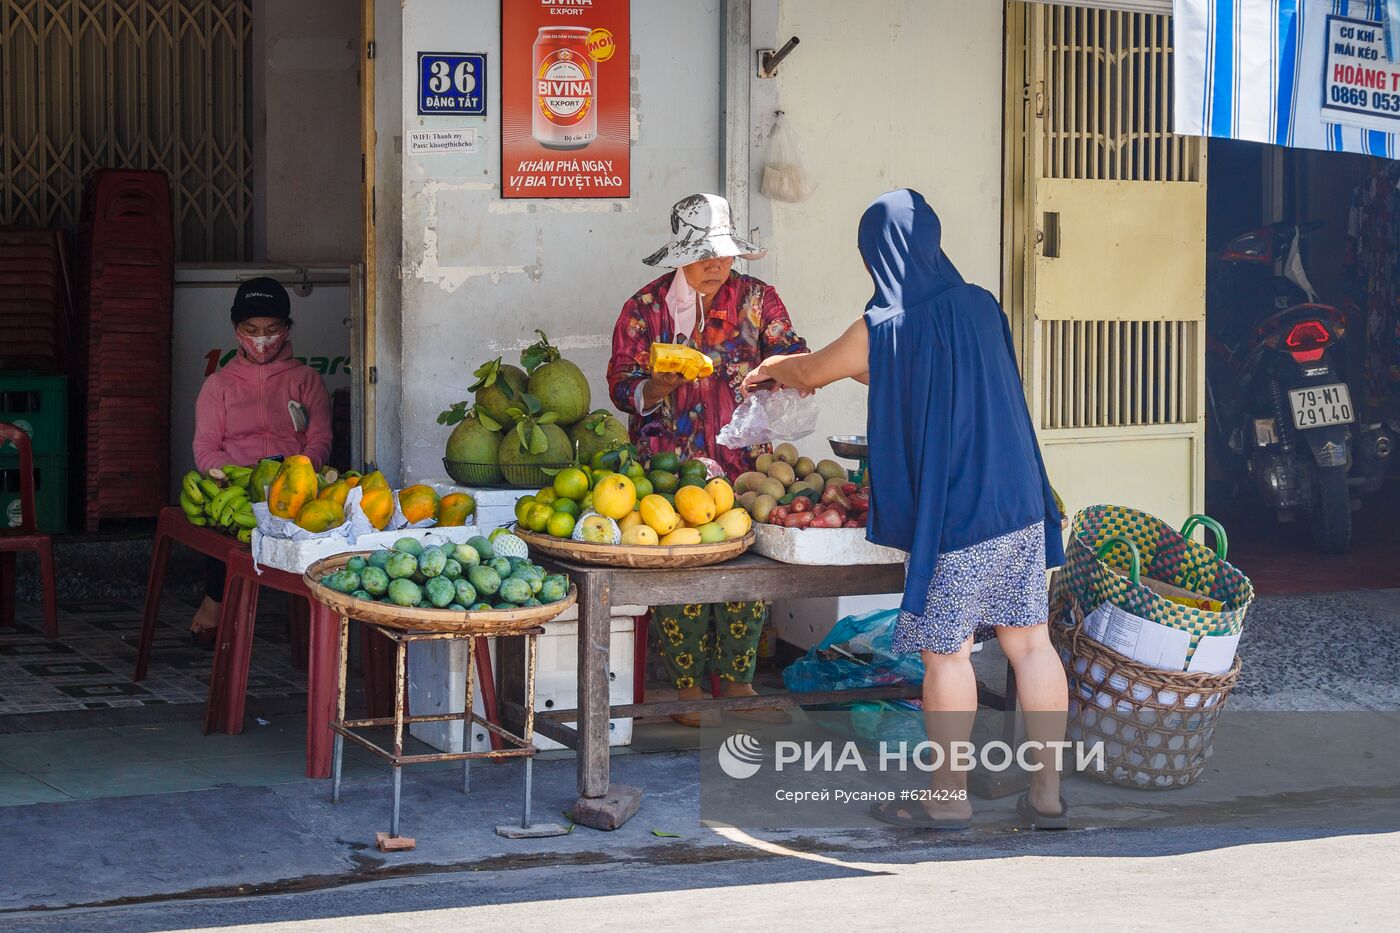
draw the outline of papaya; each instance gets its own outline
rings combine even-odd
[[[430,519],[437,520],[440,509],[440,499],[437,493],[428,485],[418,484],[399,490],[399,506],[404,515],[411,524]]]
[[[343,508],[349,492],[352,487],[344,480],[339,480],[321,490],[317,497],[318,500],[324,500],[333,501]]]
[[[340,504],[330,499],[316,499],[306,504],[297,515],[295,522],[301,528],[316,533],[328,531],[344,523],[344,510]]]
[[[655,374],[660,373],[680,373],[687,381],[694,381],[699,378],[710,376],[713,372],[713,362],[708,356],[695,349],[681,345],[665,343],[653,343],[650,348],[650,371]]]
[[[384,530],[392,519],[394,508],[393,492],[387,488],[374,488],[364,492],[361,502],[361,508],[366,517],[377,530]]]
[[[381,472],[376,470],[362,477],[359,485],[367,492],[374,489],[389,489],[390,487],[387,481]]]
[[[466,493],[453,493],[441,499],[438,517],[438,525],[445,527],[457,527],[464,526],[469,518],[476,511],[476,503],[472,496]]]
[[[296,519],[306,504],[314,500],[319,490],[318,475],[310,459],[302,455],[294,455],[286,460],[268,489],[267,502],[271,515],[286,519]]]
[[[346,483],[348,487],[352,489],[357,487],[361,481],[361,476],[358,474],[347,474],[342,477],[342,481]]]
[[[283,465],[281,461],[270,459],[264,459],[259,461],[250,479],[249,486],[249,497],[252,502],[264,502],[267,495],[267,489],[276,478]]]

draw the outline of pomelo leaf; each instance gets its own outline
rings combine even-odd
[[[530,426],[530,438],[528,446],[529,453],[537,455],[547,451],[549,446],[547,437],[541,428],[536,424]]]
[[[500,431],[504,426],[479,408],[475,408],[474,411],[476,418],[481,425],[491,431]]]
[[[467,390],[474,393],[495,384],[503,360],[499,357],[486,363],[473,372],[477,379],[472,385]],[[502,389],[510,396],[511,391],[507,383],[502,383]]]
[[[559,421],[559,414],[556,412],[546,412],[536,419],[538,423],[543,425],[554,424]]]

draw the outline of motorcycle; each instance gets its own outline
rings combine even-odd
[[[1275,224],[1235,237],[1216,258],[1208,296],[1208,320],[1214,319],[1216,333],[1208,339],[1207,396],[1213,446],[1225,461],[1236,486],[1249,485],[1284,523],[1305,513],[1315,547],[1326,553],[1344,553],[1351,544],[1353,494],[1368,494],[1382,487],[1397,437],[1393,425],[1379,424],[1358,425],[1358,415],[1344,368],[1347,315],[1336,307],[1320,303],[1302,264],[1301,239],[1322,227],[1321,221],[1302,225]]]

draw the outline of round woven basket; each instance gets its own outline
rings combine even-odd
[[[607,545],[574,541],[540,534],[517,528],[515,532],[534,551],[570,562],[635,569],[677,569],[712,565],[736,558],[748,550],[756,539],[752,529],[744,538],[712,544],[665,546],[639,546]]]
[[[1237,680],[1240,668],[1239,657],[1227,674],[1173,672],[1152,668],[1099,644],[1083,632],[1083,617],[1077,602],[1060,601],[1051,613],[1050,635],[1065,665],[1069,689],[1068,739],[1091,746],[1102,742],[1104,768],[1097,775],[1106,782],[1141,789],[1171,789],[1187,786],[1199,778],[1211,753],[1215,722]]]
[[[536,627],[555,618],[574,605],[577,599],[577,588],[571,585],[564,599],[546,605],[508,610],[465,612],[442,609],[424,609],[358,599],[333,589],[319,582],[326,576],[344,568],[353,556],[368,556],[369,552],[339,554],[315,562],[304,572],[304,581],[312,597],[343,616],[363,622],[414,632],[475,634],[486,635],[506,634]]]

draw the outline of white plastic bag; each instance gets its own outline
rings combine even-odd
[[[784,113],[778,110],[771,136],[767,160],[764,167],[760,191],[771,199],[782,202],[795,203],[807,200],[816,191],[817,183],[805,165],[799,141]]]
[[[782,389],[777,391],[757,390],[738,406],[729,423],[718,433],[717,442],[729,448],[746,448],[778,441],[795,441],[811,434],[815,431],[819,410],[814,396],[804,397],[795,389]]]

